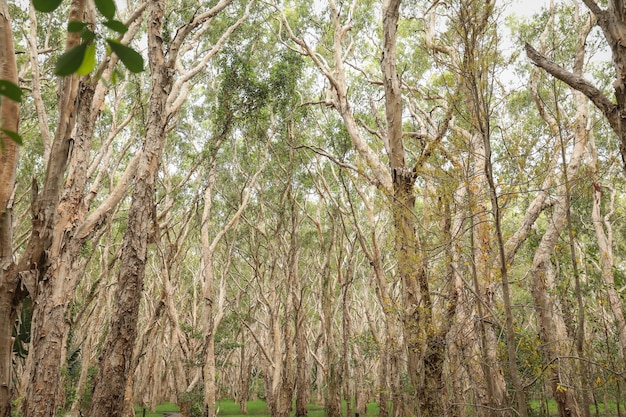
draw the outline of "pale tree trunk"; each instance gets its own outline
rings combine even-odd
[[[309,400],[309,391],[310,385],[307,371],[309,364],[307,352],[307,345],[305,329],[306,312],[303,303],[303,295],[301,279],[296,279],[294,285],[294,290],[300,294],[299,299],[294,292],[295,311],[294,318],[295,326],[294,331],[296,355],[296,404],[295,417],[305,417],[308,413],[307,407]]]
[[[16,303],[16,293],[18,289],[18,278],[13,260],[13,223],[12,196],[15,185],[15,175],[18,157],[18,145],[4,134],[0,133],[0,144],[2,148],[0,152],[0,417],[7,417],[11,416],[12,387],[13,383],[12,366],[13,339],[12,334],[14,323],[17,316]],[[13,35],[7,1],[0,0],[0,79],[6,80],[18,85],[17,68],[13,43]],[[19,104],[2,95],[0,99],[0,127],[14,132],[18,132],[19,114]]]
[[[342,349],[341,356],[343,386],[343,397],[346,403],[346,415],[352,416],[352,402],[353,394],[352,387],[354,383],[350,365],[351,359],[351,351],[349,346],[352,329],[350,315],[351,300],[350,293],[353,256],[350,253],[347,267],[343,264],[343,256],[339,256],[338,272],[340,276],[339,282],[341,283],[342,289]],[[345,267],[345,273],[343,270]]]
[[[296,371],[294,364],[295,355],[293,341],[296,323],[294,319],[295,315],[294,286],[295,280],[298,279],[298,264],[297,222],[295,206],[292,200],[292,219],[292,224],[289,251],[287,255],[288,266],[286,287],[287,297],[284,306],[284,315],[285,319],[282,328],[282,344],[284,347],[284,354],[282,358],[276,357],[276,360],[283,360],[281,379],[280,380],[275,391],[276,407],[272,415],[278,417],[289,417],[293,404],[293,398],[295,377]]]
[[[565,198],[565,184],[557,188],[556,195],[561,196],[556,202],[551,220],[535,254],[531,269],[532,285],[532,291],[539,328],[539,333],[545,360],[550,366],[550,383],[553,395],[557,403],[560,417],[581,416],[582,412],[578,404],[577,394],[571,380],[571,369],[561,357],[568,356],[568,349],[571,342],[567,336],[562,316],[557,303],[552,294],[554,290],[554,277],[550,258],[565,226],[567,216],[566,212],[569,208],[569,203]],[[567,169],[567,174],[571,179],[578,169],[586,143],[585,120],[586,109],[579,108],[580,115],[578,122],[582,124],[582,129],[574,137],[575,143]]]
[[[208,183],[204,195],[204,204],[201,227],[202,259],[201,265],[202,287],[202,311],[203,345],[202,356],[204,363],[202,371],[203,379],[203,416],[208,417],[215,417],[216,392],[215,330],[221,319],[221,305],[215,303],[215,272],[213,262],[214,251],[222,236],[216,237],[211,244],[209,228],[212,204],[212,194],[216,178],[217,162],[214,155],[208,175]],[[222,143],[223,137],[217,141],[218,146]]]
[[[149,4],[148,51],[152,82],[148,107],[147,129],[135,180],[127,228],[124,235],[118,284],[115,293],[115,307],[109,331],[100,360],[100,369],[96,381],[89,415],[96,417],[103,416],[123,416],[125,401],[125,391],[134,370],[132,366],[134,346],[136,341],[138,316],[146,264],[148,239],[154,216],[154,201],[155,181],[161,154],[166,140],[166,130],[169,120],[166,108],[167,93],[172,86],[172,77],[169,69],[165,64],[161,34],[164,6],[164,1],[154,1]]]
[[[373,284],[378,301],[382,308],[384,315],[383,323],[384,327],[383,335],[378,337],[373,321],[368,319],[368,323],[379,347],[378,358],[378,366],[376,375],[378,384],[379,417],[388,417],[389,413],[388,405],[390,400],[389,381],[390,358],[392,342],[398,340],[399,336],[395,322],[396,318],[394,305],[388,291],[376,229],[376,222],[373,205],[356,183],[355,188],[365,206],[369,225],[371,229],[371,249],[359,227],[359,220],[351,200],[349,200],[351,212],[354,219],[354,225],[358,232],[357,237],[361,248],[372,267]],[[345,193],[349,196],[348,189]]]
[[[565,71],[548,60],[527,44],[526,48],[528,56],[537,65],[568,84],[575,90],[574,96],[577,112],[574,124],[574,146],[568,165],[565,160],[565,141],[561,139],[561,147],[564,183],[557,188],[557,195],[561,197],[556,201],[552,220],[537,249],[531,270],[532,282],[532,291],[540,329],[540,336],[543,346],[544,356],[550,365],[551,373],[550,385],[561,416],[569,415],[573,416],[588,415],[588,398],[586,393],[577,393],[573,383],[572,367],[559,357],[566,355],[569,342],[558,302],[549,295],[554,288],[553,273],[550,257],[569,218],[570,203],[569,198],[570,194],[569,181],[577,172],[587,140],[587,127],[588,109],[583,94],[589,98],[598,106],[598,102],[593,99],[605,96],[590,96],[589,86],[582,77],[586,38],[591,28],[590,18],[579,35],[573,73]],[[532,89],[535,101],[542,117],[547,123],[556,139],[562,137],[558,120],[545,110],[537,91],[538,74],[533,75]],[[577,290],[579,299],[579,332],[577,345],[579,357],[582,352],[581,336],[583,331],[584,313],[580,294]],[[545,47],[545,38],[553,23],[554,13],[552,4],[550,21],[540,39],[542,51]],[[587,383],[583,368],[585,364],[579,363],[579,383],[584,387]],[[579,398],[583,400],[582,408],[579,404]],[[578,276],[575,277],[578,289]]]
[[[318,238],[320,241],[320,246],[325,249],[323,259],[323,264],[321,276],[321,315],[324,344],[324,350],[325,366],[324,379],[326,388],[324,394],[325,414],[330,417],[341,417],[341,396],[340,392],[341,386],[341,375],[333,326],[333,307],[335,288],[335,281],[331,273],[331,264],[332,252],[335,246],[335,222],[333,218],[332,225],[329,231],[330,236],[325,248],[324,247],[321,222],[316,218],[316,226],[318,230]]]
[[[204,340],[203,355],[204,363],[203,367],[204,387],[204,411],[205,417],[211,417],[215,416],[216,392],[215,332],[224,314],[224,292],[223,277],[219,294],[215,294],[215,277],[214,254],[220,242],[227,232],[237,226],[249,201],[251,193],[257,179],[265,168],[265,160],[251,178],[244,193],[238,208],[226,225],[210,241],[210,224],[213,190],[217,173],[217,162],[214,156],[208,175],[208,184],[204,194],[204,205],[201,228],[201,239],[202,247],[201,251],[202,261],[201,267],[203,279],[202,289],[203,301],[202,309]],[[227,126],[217,143],[221,145],[231,126]]]
[[[615,211],[615,207],[617,190],[610,185],[601,184],[598,172],[598,159],[594,141],[591,134],[589,146],[592,157],[592,167],[594,171],[593,184],[594,189],[593,196],[594,198],[591,216],[597,242],[600,252],[600,268],[610,309],[612,313],[618,339],[618,348],[619,356],[622,361],[626,358],[626,320],[624,316],[623,302],[616,288],[614,273],[615,262],[613,252],[613,225],[611,218]],[[602,199],[606,189],[610,191],[609,202],[606,215],[602,216]],[[607,175],[608,179],[613,175]]]
[[[240,362],[239,377],[239,391],[237,399],[240,405],[241,414],[248,414],[247,403],[250,397],[250,386],[253,358],[247,348],[247,343],[246,332],[245,330],[241,332]]]
[[[453,389],[452,394],[452,401],[455,405],[450,414],[456,417],[468,415],[468,408],[463,405],[476,401],[471,398],[467,398],[467,394],[478,388],[473,386],[475,375],[481,375],[481,370],[476,368],[476,362],[471,347],[476,345],[476,339],[475,327],[472,321],[472,311],[475,304],[470,298],[468,289],[470,284],[465,282],[464,277],[466,268],[463,268],[462,240],[458,239],[452,239],[451,236],[460,236],[465,228],[466,214],[465,210],[457,210],[454,214],[450,213],[450,224],[448,233],[451,238],[445,237],[449,243],[446,249],[451,277],[451,283],[456,299],[456,309],[454,322],[450,332],[453,336],[448,348],[448,365],[447,376],[451,380]],[[457,207],[463,207],[467,205],[467,192],[469,187],[465,184],[460,184],[452,195],[450,205]],[[464,169],[459,162],[453,160],[454,167],[461,173]],[[467,382],[471,379],[467,375],[472,375],[472,386]],[[474,229],[470,225],[470,230]]]
[[[481,135],[472,135],[468,132],[465,136],[469,139],[470,154],[476,156],[476,162],[470,165],[475,169],[468,174],[467,197],[468,203],[472,257],[471,267],[475,302],[474,307],[479,316],[461,338],[466,337],[467,333],[473,333],[467,341],[472,341],[465,348],[474,350],[479,363],[468,363],[468,372],[472,377],[479,415],[491,415],[497,410],[509,410],[509,401],[503,374],[497,356],[496,350],[498,337],[492,322],[498,318],[493,316],[496,279],[492,274],[494,259],[492,244],[494,233],[488,216],[490,208],[488,179],[486,175],[487,157],[486,150]],[[497,414],[504,414],[509,411],[502,411]],[[467,313],[463,314],[467,321]]]
[[[561,134],[560,139],[561,145],[560,150],[562,162],[563,179],[566,203],[566,220],[570,252],[578,311],[577,316],[577,325],[575,337],[575,341],[578,357],[578,369],[580,381],[581,403],[583,417],[590,417],[590,407],[591,377],[588,364],[585,360],[585,308],[582,291],[576,251],[574,233],[571,216],[571,192],[572,186],[571,179],[568,175],[565,144]],[[588,104],[584,95],[580,93],[575,93],[574,98],[577,109],[577,113],[574,127],[575,131],[575,137],[586,139],[589,134],[587,126],[588,114]],[[577,39],[577,52],[575,58],[573,70],[575,74],[582,76],[585,58],[586,42],[593,25],[593,19],[589,15]],[[580,19],[579,14],[575,18]]]

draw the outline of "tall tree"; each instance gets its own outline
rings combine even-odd
[[[389,198],[389,207],[393,214],[396,235],[395,248],[398,265],[398,272],[403,288],[403,334],[408,356],[408,374],[423,416],[443,414],[442,394],[442,367],[445,355],[445,338],[451,322],[448,316],[438,327],[434,323],[434,309],[427,269],[427,260],[417,234],[417,221],[415,187],[420,169],[444,136],[450,117],[449,112],[433,136],[429,136],[421,155],[413,162],[407,161],[402,120],[403,114],[402,86],[398,69],[397,43],[401,0],[389,0],[382,3],[382,28],[380,76],[384,90],[385,108],[385,123],[377,134],[382,139],[389,161],[389,169],[364,137],[350,102],[346,64],[351,45],[347,40],[354,16],[355,2],[346,11],[333,1],[328,2],[332,31],[332,66],[302,38],[295,35],[283,11],[283,19],[291,39],[304,54],[308,56],[327,79],[329,87],[326,103],[339,113],[355,149],[371,171],[371,178]]]
[[[0,132],[0,417],[7,417],[11,415],[12,383],[13,377],[12,373],[13,327],[17,313],[15,305],[19,290],[18,283],[18,278],[15,272],[16,266],[13,261],[13,198],[15,187],[15,176],[18,159],[18,144],[5,133]],[[0,4],[0,80],[12,83],[16,88],[18,84],[17,67],[13,42],[13,34],[7,1],[2,0]],[[0,128],[17,133],[19,118],[19,103],[5,95],[1,95],[0,100]]]

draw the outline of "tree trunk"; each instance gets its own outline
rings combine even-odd
[[[124,195],[135,165],[131,162],[123,177],[100,207],[87,217],[88,207],[85,191],[89,176],[91,146],[95,124],[104,95],[108,87],[98,79],[86,80],[79,85],[76,74],[62,79],[62,93],[59,98],[60,114],[42,194],[32,203],[36,210],[30,241],[20,261],[20,270],[24,271],[24,284],[29,290],[31,298],[35,301],[31,326],[31,343],[26,368],[27,382],[22,406],[24,415],[41,416],[53,413],[63,404],[63,382],[67,339],[70,331],[71,319],[68,315],[68,308],[73,299],[76,288],[84,276],[84,268],[76,262],[85,241],[103,224],[103,220]],[[82,20],[85,7],[84,1],[74,0],[70,6],[70,21]],[[68,34],[66,49],[73,47],[79,41],[78,34]],[[70,160],[72,168],[66,178],[64,173]],[[126,36],[132,37],[139,26],[135,26]]]
[[[571,368],[559,357],[568,355],[568,349],[571,342],[566,333],[563,323],[563,319],[552,294],[554,290],[554,277],[550,257],[565,226],[567,216],[566,215],[569,205],[565,198],[565,186],[561,185],[557,189],[556,195],[561,196],[556,202],[551,220],[535,254],[530,273],[532,278],[532,291],[539,328],[539,333],[545,360],[550,365],[551,379],[551,389],[561,417],[577,417],[582,416],[574,386],[571,380]],[[585,135],[575,135],[575,145],[567,167],[568,177],[572,178],[578,169],[586,143]]]
[[[122,416],[124,412],[126,386],[133,373],[133,353],[137,335],[137,323],[147,256],[147,245],[155,210],[154,201],[155,181],[161,154],[165,143],[168,120],[165,107],[167,95],[172,83],[171,74],[164,61],[161,31],[164,8],[164,1],[154,1],[149,4],[148,51],[152,82],[148,110],[147,130],[136,178],[128,218],[128,225],[124,235],[120,269],[115,296],[115,307],[110,328],[100,360],[100,370],[96,380],[92,404],[89,415],[94,417],[115,416]]]
[[[341,374],[333,328],[333,306],[335,287],[331,272],[330,264],[334,242],[334,236],[328,246],[325,254],[325,262],[322,279],[322,317],[324,337],[325,342],[324,349],[324,354],[326,362],[326,371],[324,377],[326,384],[326,389],[324,399],[327,417],[341,417]],[[335,234],[334,227],[330,233]]]
[[[295,324],[296,374],[296,408],[295,417],[304,417],[308,415],[307,406],[309,399],[309,392],[310,384],[309,384],[307,368],[308,368],[307,346],[305,330],[305,323],[306,317],[304,309],[302,305],[302,301],[300,298],[299,305],[294,313],[296,313],[294,318]],[[299,285],[300,280],[296,280],[296,285]]]
[[[611,191],[609,211],[604,217],[601,213],[601,203],[604,191],[596,174],[594,176],[594,199],[592,211],[592,220],[600,253],[600,263],[602,276],[611,312],[612,312],[619,343],[618,348],[619,356],[623,361],[626,357],[626,321],[624,315],[623,302],[617,290],[614,275],[613,238],[613,231],[612,224],[610,219],[614,211],[616,197],[617,191],[612,188],[607,188]],[[594,160],[597,164],[597,155]]]
[[[248,414],[247,403],[250,397],[250,388],[252,365],[252,357],[249,357],[250,353],[248,351],[247,347],[246,330],[241,332],[242,344],[240,351],[239,389],[238,400],[240,406],[241,414]]]
[[[2,148],[0,152],[0,417],[9,417],[11,413],[12,391],[12,365],[13,343],[12,332],[17,314],[15,302],[18,289],[18,278],[13,260],[13,224],[12,195],[15,185],[15,174],[18,157],[18,145],[4,134],[0,132],[0,144]],[[17,68],[13,43],[13,35],[8,7],[6,0],[0,0],[0,78],[18,85]],[[0,127],[17,133],[19,120],[19,104],[3,96],[0,100]]]
[[[378,393],[379,417],[389,417],[389,386],[388,382],[389,378],[388,374],[389,364],[389,350],[387,349],[389,336],[385,335],[384,338],[384,343],[381,343],[379,350],[379,358],[377,378],[378,380]]]

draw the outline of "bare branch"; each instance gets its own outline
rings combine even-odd
[[[598,17],[599,17],[605,14],[606,12],[600,8],[598,4],[593,0],[582,0],[584,4],[588,7],[591,12]]]
[[[533,48],[530,44],[526,44],[525,48],[528,58],[537,66],[543,69],[556,78],[564,82],[572,88],[582,93],[593,102],[595,106],[599,108],[612,124],[615,117],[617,106],[609,100],[601,91],[581,76],[575,75],[547,58]]]

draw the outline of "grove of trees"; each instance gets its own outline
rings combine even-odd
[[[377,402],[380,417],[525,417],[558,413],[559,417],[626,414],[626,318],[623,299],[626,292],[626,37],[626,4],[621,0],[549,0],[529,18],[510,13],[510,2],[490,0],[125,0],[0,0],[0,417],[134,416],[133,403],[152,408],[164,401],[183,403],[200,397],[204,416],[215,417],[221,398],[236,399],[245,414],[247,400],[263,398],[274,417],[307,416],[307,404],[320,404],[328,416],[366,415],[368,403]]]

